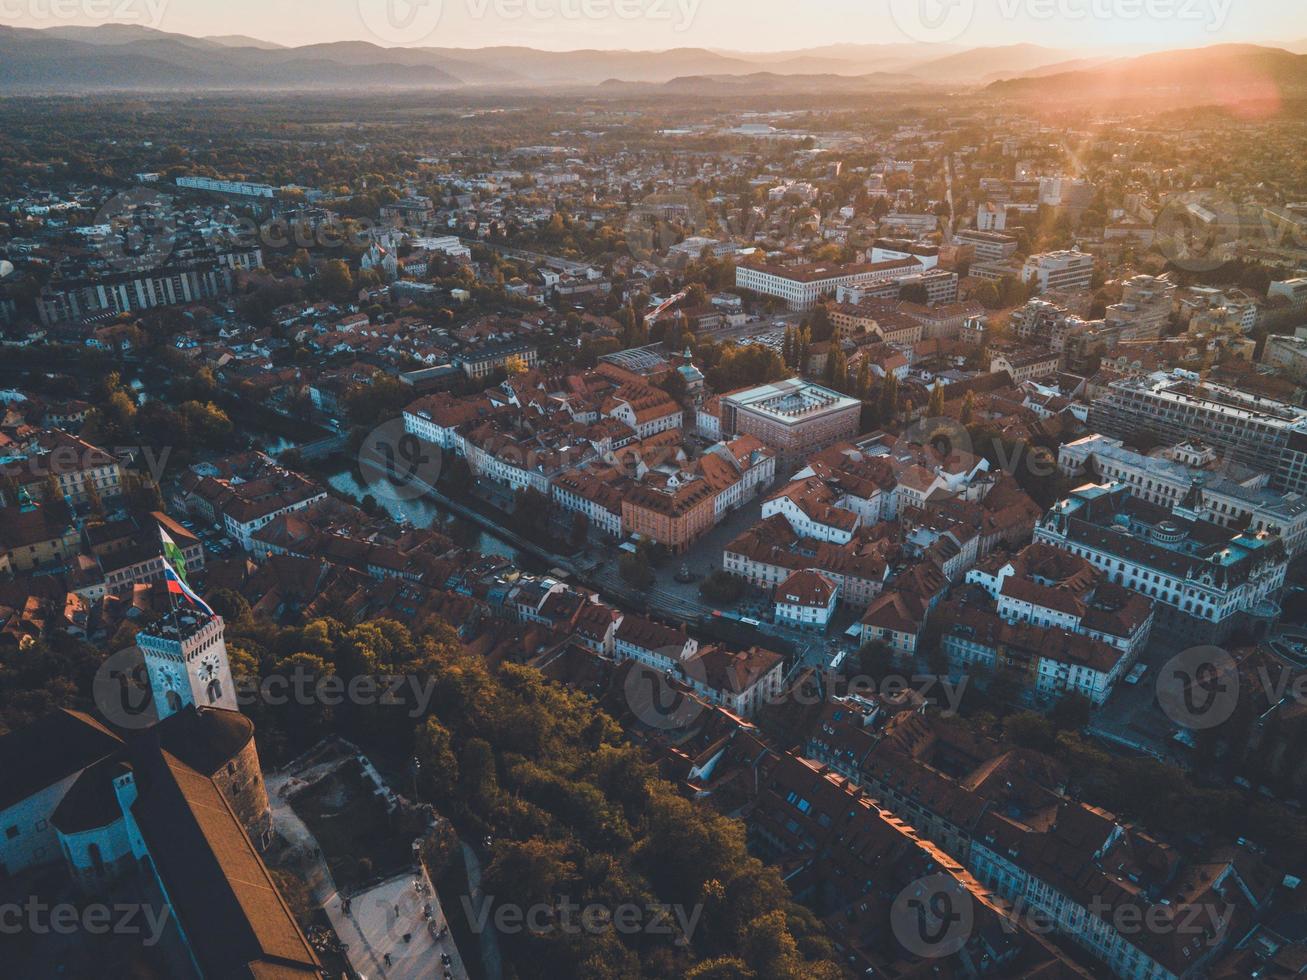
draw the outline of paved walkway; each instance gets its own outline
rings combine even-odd
[[[481,959],[486,980],[502,980],[502,958],[497,934],[492,927],[483,929],[479,933]],[[479,857],[469,845],[460,841],[468,879],[468,894],[474,910],[479,908],[483,897],[481,887],[482,871]]]
[[[468,973],[448,929],[445,913],[425,872],[409,871],[348,897],[334,897],[324,908],[339,938],[347,947],[346,953],[353,968],[363,977],[402,980],[430,980],[448,975],[457,980],[466,980]],[[430,905],[430,918],[424,913]]]
[[[294,811],[286,799],[298,786],[310,784],[345,760],[336,760],[310,771],[324,770],[320,776],[308,779],[285,773],[270,774],[266,778],[274,830],[287,841],[290,849],[284,861],[297,867],[310,892],[313,902],[319,906],[325,906],[337,893],[336,885],[314,835]]]

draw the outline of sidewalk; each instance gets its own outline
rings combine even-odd
[[[446,914],[424,870],[406,872],[350,896],[337,896],[327,903],[325,910],[339,938],[346,945],[349,962],[359,974],[371,978],[383,977],[401,980],[428,980],[450,976],[457,980],[467,980],[468,973],[447,926]],[[429,904],[431,911],[430,918],[424,912]]]
[[[493,928],[486,928],[480,934],[480,953],[486,980],[502,980],[502,959],[497,935]],[[468,895],[475,908],[483,898],[481,890],[481,867],[479,858],[469,845],[460,841],[468,878]]]
[[[315,904],[322,907],[337,894],[337,887],[315,837],[294,811],[287,799],[293,787],[303,780],[288,774],[277,773],[266,777],[274,830],[288,842],[290,849],[286,859],[297,866]],[[327,770],[339,765],[338,761],[320,767]]]

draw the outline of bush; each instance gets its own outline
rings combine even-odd
[[[723,571],[715,571],[700,585],[700,593],[706,599],[717,604],[732,604],[744,597],[748,588],[748,582],[742,578]]]
[[[619,560],[619,570],[624,580],[631,585],[638,588],[648,588],[656,579],[651,565],[644,552],[633,554],[624,554]]]

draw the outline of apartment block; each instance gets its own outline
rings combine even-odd
[[[1037,282],[1039,291],[1062,290],[1068,291],[1087,290],[1091,286],[1094,269],[1094,259],[1092,255],[1071,250],[1032,255],[1027,259],[1021,273],[1024,283]]]
[[[1095,431],[1126,441],[1145,434],[1169,446],[1196,439],[1212,447],[1229,460],[1269,474],[1273,488],[1307,494],[1307,410],[1223,385],[1202,382],[1189,372],[1174,371],[1112,382],[1105,396],[1094,401],[1088,422]]]

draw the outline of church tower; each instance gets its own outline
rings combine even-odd
[[[224,624],[221,617],[194,610],[179,611],[138,633],[137,643],[143,654],[159,719],[163,721],[189,705],[234,711],[239,709],[224,638]]]

